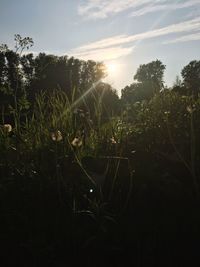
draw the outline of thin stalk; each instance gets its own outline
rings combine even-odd
[[[191,136],[190,144],[191,162],[191,169],[193,180],[195,192],[197,197],[199,196],[199,186],[197,180],[195,168],[195,160],[196,152],[195,143],[196,145],[195,139],[194,122],[193,111],[191,114],[190,124]]]

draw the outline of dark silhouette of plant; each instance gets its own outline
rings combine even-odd
[[[192,61],[187,65],[184,67],[181,73],[182,77],[183,77],[183,81],[184,85],[188,91],[188,93],[193,95],[196,97],[197,97],[199,92],[200,92],[200,61],[195,60],[193,61]]]
[[[127,103],[129,104],[134,103],[138,101],[147,100],[151,99],[154,95],[154,94],[160,92],[163,88],[164,90],[164,83],[163,78],[165,67],[161,61],[157,60],[151,62],[147,64],[140,65],[136,72],[134,76],[134,80],[137,80],[137,83],[134,83],[129,86],[126,86],[123,90],[122,88],[122,93],[121,100],[122,98],[122,103]]]
[[[146,83],[146,82],[150,83],[154,93],[159,92],[162,88],[163,90],[163,77],[165,68],[166,68],[160,60],[155,60],[157,61],[153,61],[147,64],[140,65],[135,75],[134,74],[134,79],[141,83]]]

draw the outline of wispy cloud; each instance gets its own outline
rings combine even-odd
[[[154,5],[148,5],[141,8],[137,10],[132,12],[131,15],[132,16],[141,16],[150,13],[160,11],[175,10],[180,9],[187,8],[200,5],[200,1],[198,0],[191,0],[186,2],[181,1],[183,2],[174,1],[174,3],[156,4],[158,5],[152,4]]]
[[[153,0],[155,1],[149,0],[86,0],[84,4],[78,6],[78,11],[79,15],[83,16],[87,19],[101,19],[106,18],[111,15],[112,15],[128,10],[130,11],[132,16],[141,16],[148,13],[165,10],[173,10],[192,7],[193,6],[200,5],[200,1],[198,0]]]
[[[109,16],[111,14],[116,14],[126,10],[130,8],[136,8],[143,5],[148,3],[152,1],[148,0],[101,0],[86,0],[86,2],[78,7],[78,11],[79,15],[85,16],[89,19],[105,18]],[[155,3],[162,1],[160,0],[154,0]]]
[[[71,50],[69,54],[83,59],[106,60],[113,59],[130,54],[133,51],[133,47],[136,46],[137,42],[141,40],[159,37],[171,34],[193,32],[197,32],[200,28],[200,17],[194,19],[171,25],[161,28],[134,35],[119,35],[108,38],[103,39],[98,41],[87,44]],[[192,35],[193,41],[197,33]],[[175,39],[170,42],[175,42]],[[187,40],[183,38],[182,40]]]
[[[127,55],[132,53],[134,48],[134,46],[130,47],[126,47],[116,46],[117,47],[102,48],[90,50],[83,51],[79,51],[78,48],[76,51],[69,53],[69,56],[73,56],[78,58],[80,59],[87,60],[91,59],[97,61],[106,61],[113,60],[119,58],[123,56],[127,56]]]
[[[198,33],[195,33],[187,35],[182,36],[178,38],[175,38],[175,39],[164,42],[164,44],[176,43],[181,42],[195,41],[200,40],[200,32],[196,32]]]

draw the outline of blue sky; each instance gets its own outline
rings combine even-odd
[[[99,61],[103,61],[108,65],[109,73],[107,80],[118,90],[133,82],[133,76],[140,64],[148,63],[153,60],[160,59],[166,66],[165,80],[167,85],[171,85],[184,66],[194,59],[200,60],[200,0],[87,0],[0,0],[0,43],[7,43],[10,47],[14,47],[14,34],[19,33],[23,37],[28,36],[33,38],[34,42],[33,53],[42,52],[73,56],[83,59],[91,59]]]

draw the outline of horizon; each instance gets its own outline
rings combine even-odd
[[[5,43],[12,49],[14,45],[14,33],[33,38],[34,44],[30,52],[36,53],[43,52],[49,54],[73,56],[80,59],[86,60],[103,61],[108,68],[109,76],[104,80],[110,83],[120,94],[120,90],[133,82],[133,77],[139,65],[148,63],[159,58],[166,67],[164,80],[167,86],[171,86],[181,71],[183,67],[191,61],[199,58],[200,32],[200,1],[196,0],[179,1],[165,0],[157,0],[153,2],[149,0],[123,0],[118,1],[110,0],[84,0],[70,1],[60,0],[55,3],[55,1],[40,0],[32,1],[19,0],[17,3],[11,0],[2,0],[0,4],[0,22],[3,27],[0,30],[0,43]]]

